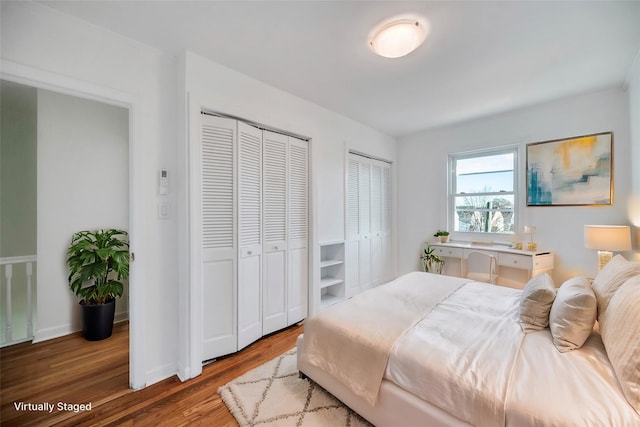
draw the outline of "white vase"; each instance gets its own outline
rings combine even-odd
[[[423,262],[425,272],[428,272],[436,274],[441,274],[444,265],[444,261],[436,261],[431,260],[427,261]]]

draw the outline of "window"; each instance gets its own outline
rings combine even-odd
[[[517,147],[507,149],[452,155],[449,163],[450,169],[449,220],[453,230],[459,232],[500,233],[511,234],[515,229],[516,205],[515,194],[517,170]]]

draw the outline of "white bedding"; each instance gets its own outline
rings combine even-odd
[[[391,353],[385,376],[401,387],[468,422],[478,426],[497,426],[504,425],[505,416],[504,403],[514,361],[518,352],[523,335],[518,320],[520,291],[476,282],[471,282],[464,285],[437,306],[420,322],[397,341]]]
[[[594,331],[583,348],[562,354],[553,345],[548,329],[524,335],[518,322],[520,291],[478,282],[449,282],[448,278],[421,273],[425,281],[423,287],[434,283],[434,277],[440,277],[455,289],[427,311],[424,317],[400,336],[390,351],[385,378],[404,390],[468,423],[478,426],[640,426],[640,417],[626,401],[618,384],[598,333]],[[313,337],[305,324],[305,341]],[[308,362],[303,345],[299,356]],[[339,353],[344,356],[344,347]],[[343,316],[349,309],[343,309]],[[326,335],[332,331],[322,331]]]
[[[607,356],[599,333],[593,331],[582,348],[561,354],[553,345],[550,331],[547,329],[526,335],[520,354],[514,367],[513,377],[506,403],[507,413],[507,426],[557,426],[570,427],[587,426],[636,427],[640,426],[640,417],[626,401]]]
[[[524,335],[518,322],[520,291],[473,281],[459,288],[398,340],[391,353],[385,377],[400,387],[469,423],[478,426],[640,426],[640,418],[626,401],[618,384],[598,333],[594,331],[583,348],[562,354],[554,346],[548,329]]]
[[[371,405],[375,405],[391,349],[398,338],[414,325],[450,294],[468,280],[450,277],[444,279],[439,276],[415,272],[403,276],[390,283],[353,297],[348,304],[339,304],[320,314],[308,319],[305,324],[305,339],[299,357],[309,364],[320,368],[329,373],[353,393],[363,398]]]

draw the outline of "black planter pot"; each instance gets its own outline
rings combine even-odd
[[[115,309],[115,298],[109,302],[104,304],[96,305],[81,304],[83,331],[85,339],[91,341],[96,341],[105,339],[111,336],[113,328]]]

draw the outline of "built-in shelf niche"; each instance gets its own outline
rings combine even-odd
[[[345,257],[345,246],[344,241],[337,241],[335,242],[327,242],[320,245],[321,251],[320,274],[320,309],[322,310],[345,299],[345,267],[344,263]]]

